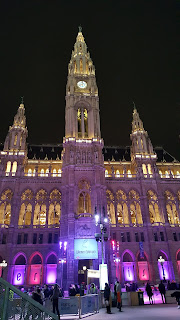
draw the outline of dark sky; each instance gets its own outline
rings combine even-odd
[[[95,66],[100,99],[101,132],[106,145],[116,145],[123,146],[130,145],[130,137],[133,105],[132,101],[134,101],[154,146],[162,146],[180,160],[180,145],[179,141],[180,127],[180,71],[179,67],[180,59],[180,47],[179,43],[180,33],[180,2],[171,0],[142,1],[134,0],[105,0],[101,1],[53,0],[22,0],[0,1],[0,110],[1,114],[0,131],[0,141],[3,142],[7,133],[9,125],[11,125],[22,95],[24,96],[28,129],[29,133],[28,142],[37,144],[42,143],[61,143],[64,135],[65,91],[67,76],[67,68],[78,31],[78,25],[82,25],[85,39]]]

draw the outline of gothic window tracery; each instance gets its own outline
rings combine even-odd
[[[9,189],[8,189],[1,194],[0,203],[0,224],[5,226],[10,224],[11,216],[11,202],[13,194],[13,192]]]
[[[79,193],[78,200],[78,214],[88,213],[91,214],[91,200],[90,193],[91,191],[89,182],[88,182],[85,180],[80,180],[78,184]]]
[[[175,198],[171,192],[167,190],[166,192],[165,190],[164,196],[165,194],[166,204],[166,209],[168,220],[170,225],[179,225],[179,216],[177,211]]]
[[[33,223],[34,227],[36,225],[44,226],[46,223],[46,206],[47,192],[43,189],[42,189],[38,191],[35,198],[35,205],[34,216]]]
[[[77,123],[78,129],[78,137],[81,138],[87,138],[88,136],[88,110],[85,108],[78,108],[77,113],[77,121],[78,125]]]
[[[17,161],[14,161],[12,167],[12,176],[15,176],[17,169]]]
[[[9,176],[9,174],[11,170],[11,161],[8,161],[6,165],[6,176]]]
[[[119,189],[116,193],[117,211],[117,221],[119,225],[129,225],[129,218],[128,211],[127,200],[127,196],[124,191],[120,190]]]
[[[156,193],[151,190],[150,189],[147,193],[147,196],[149,204],[149,210],[150,220],[151,224],[158,223],[162,223],[164,222],[162,218],[160,213],[158,199]]]
[[[19,218],[18,225],[21,226],[26,226],[24,227],[30,226],[31,222],[32,208],[33,192],[29,189],[26,189],[21,196],[21,206],[19,214]]]
[[[53,226],[58,227],[60,223],[61,207],[61,194],[59,190],[55,189],[50,193],[49,202],[49,209],[48,220],[48,224],[49,226]]]
[[[140,201],[140,197],[138,193],[134,190],[132,190],[129,192],[130,210],[131,217],[131,221],[133,225],[133,226],[140,225],[144,224],[143,223],[141,210]]]
[[[106,190],[107,206],[107,214],[109,218],[110,223],[114,225],[116,225],[115,210],[114,200],[114,196],[110,190]]]

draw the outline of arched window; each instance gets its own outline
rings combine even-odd
[[[111,224],[116,225],[115,211],[114,202],[114,196],[110,190],[106,190],[107,206],[107,214],[109,218]]]
[[[159,174],[162,179],[163,176],[161,169],[160,171],[159,169]]]
[[[28,170],[28,174],[26,175],[31,176],[32,176],[32,169],[30,167]]]
[[[28,189],[24,191],[21,197],[21,206],[19,214],[19,218],[18,225],[21,226],[27,227],[31,225],[32,206],[33,195],[32,190]]]
[[[9,176],[9,174],[11,170],[11,161],[8,161],[6,167],[6,176]]]
[[[17,135],[15,135],[14,142],[14,146],[16,146],[17,142]]]
[[[128,213],[127,198],[126,194],[122,190],[118,190],[116,193],[117,212],[117,221],[119,225],[129,225],[129,217]]]
[[[128,170],[127,172],[127,176],[128,178],[132,178],[132,175],[131,170]]]
[[[58,169],[58,177],[61,177],[62,175],[62,170],[60,169]]]
[[[40,174],[41,177],[45,176],[44,171],[44,169],[41,169]]]
[[[159,208],[158,199],[156,194],[151,190],[150,189],[147,193],[147,196],[149,204],[149,209],[150,221],[152,224],[157,223],[162,223],[164,222],[161,216]]]
[[[179,171],[176,171],[176,178],[180,178],[180,174]]]
[[[50,168],[46,169],[46,173],[45,176],[48,177],[49,173],[49,169]]]
[[[9,189],[8,189],[1,194],[0,203],[0,224],[3,225],[8,225],[10,224],[11,214],[11,202],[13,194],[11,190]]]
[[[165,171],[165,178],[170,178],[170,176],[169,171]]]
[[[145,164],[142,164],[142,168],[144,176],[147,177],[147,168]]]
[[[15,161],[13,162],[12,171],[12,176],[15,176],[17,169],[17,162]]]
[[[81,112],[80,107],[77,112],[78,127],[78,137],[82,137],[82,133],[81,122]]]
[[[120,173],[119,170],[116,170],[116,173],[115,175],[118,179],[120,177]]]
[[[41,189],[41,190],[37,192],[35,200],[36,203],[34,213],[33,226],[38,225],[42,226],[46,224],[46,202],[47,194],[45,190]]]
[[[91,191],[90,184],[85,180],[80,180],[78,184],[79,193],[78,198],[78,202],[77,213],[80,214],[87,213],[91,214],[91,197],[90,195]]]
[[[108,177],[108,170],[105,170],[105,177]]]
[[[134,190],[131,190],[129,193],[130,207],[131,221],[134,226],[138,225],[142,225],[143,223],[141,211],[140,200],[139,194]]]
[[[50,197],[49,202],[50,202],[49,209],[48,220],[48,224],[49,226],[53,226],[58,227],[60,223],[61,207],[61,194],[59,190],[55,189],[50,193]]]
[[[148,172],[150,176],[151,178],[152,176],[152,169],[151,164],[148,164]]]
[[[78,108],[77,113],[78,130],[78,137],[83,138],[87,138],[88,136],[88,110],[85,108]]]
[[[168,220],[171,225],[179,225],[179,217],[176,205],[175,197],[173,195],[170,191],[165,191],[166,208]]]
[[[57,175],[56,169],[53,169],[53,177],[56,177]]]

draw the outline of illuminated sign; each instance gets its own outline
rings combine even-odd
[[[24,283],[25,266],[26,265],[16,265],[14,268],[13,281],[13,285],[23,285]]]
[[[74,242],[74,259],[98,259],[98,250],[97,243],[95,239],[75,239]]]
[[[108,275],[107,264],[101,264],[99,265],[100,275],[100,290],[104,290],[105,288],[105,283],[108,283]]]
[[[133,262],[125,262],[123,263],[124,271],[124,275],[125,281],[134,281],[134,273]]]
[[[100,271],[99,270],[87,269],[87,277],[90,278],[100,278]]]
[[[149,274],[148,265],[147,261],[139,261],[138,263],[139,275],[139,279],[143,281],[143,280],[147,280],[145,281],[149,280]]]
[[[31,265],[30,276],[29,284],[40,284],[41,280],[40,282],[41,278],[41,273],[42,265]]]

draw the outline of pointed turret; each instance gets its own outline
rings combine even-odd
[[[4,147],[4,151],[26,151],[26,140],[28,132],[26,127],[26,123],[25,110],[23,100],[22,100],[17,112],[17,113],[14,118],[14,121],[12,127],[9,127],[9,131],[6,137]]]
[[[131,139],[132,141],[131,155],[134,157],[136,155],[154,155],[153,147],[150,139],[148,136],[148,135],[147,131],[144,130],[143,123],[139,116],[139,114],[134,104],[133,116],[132,127]]]

